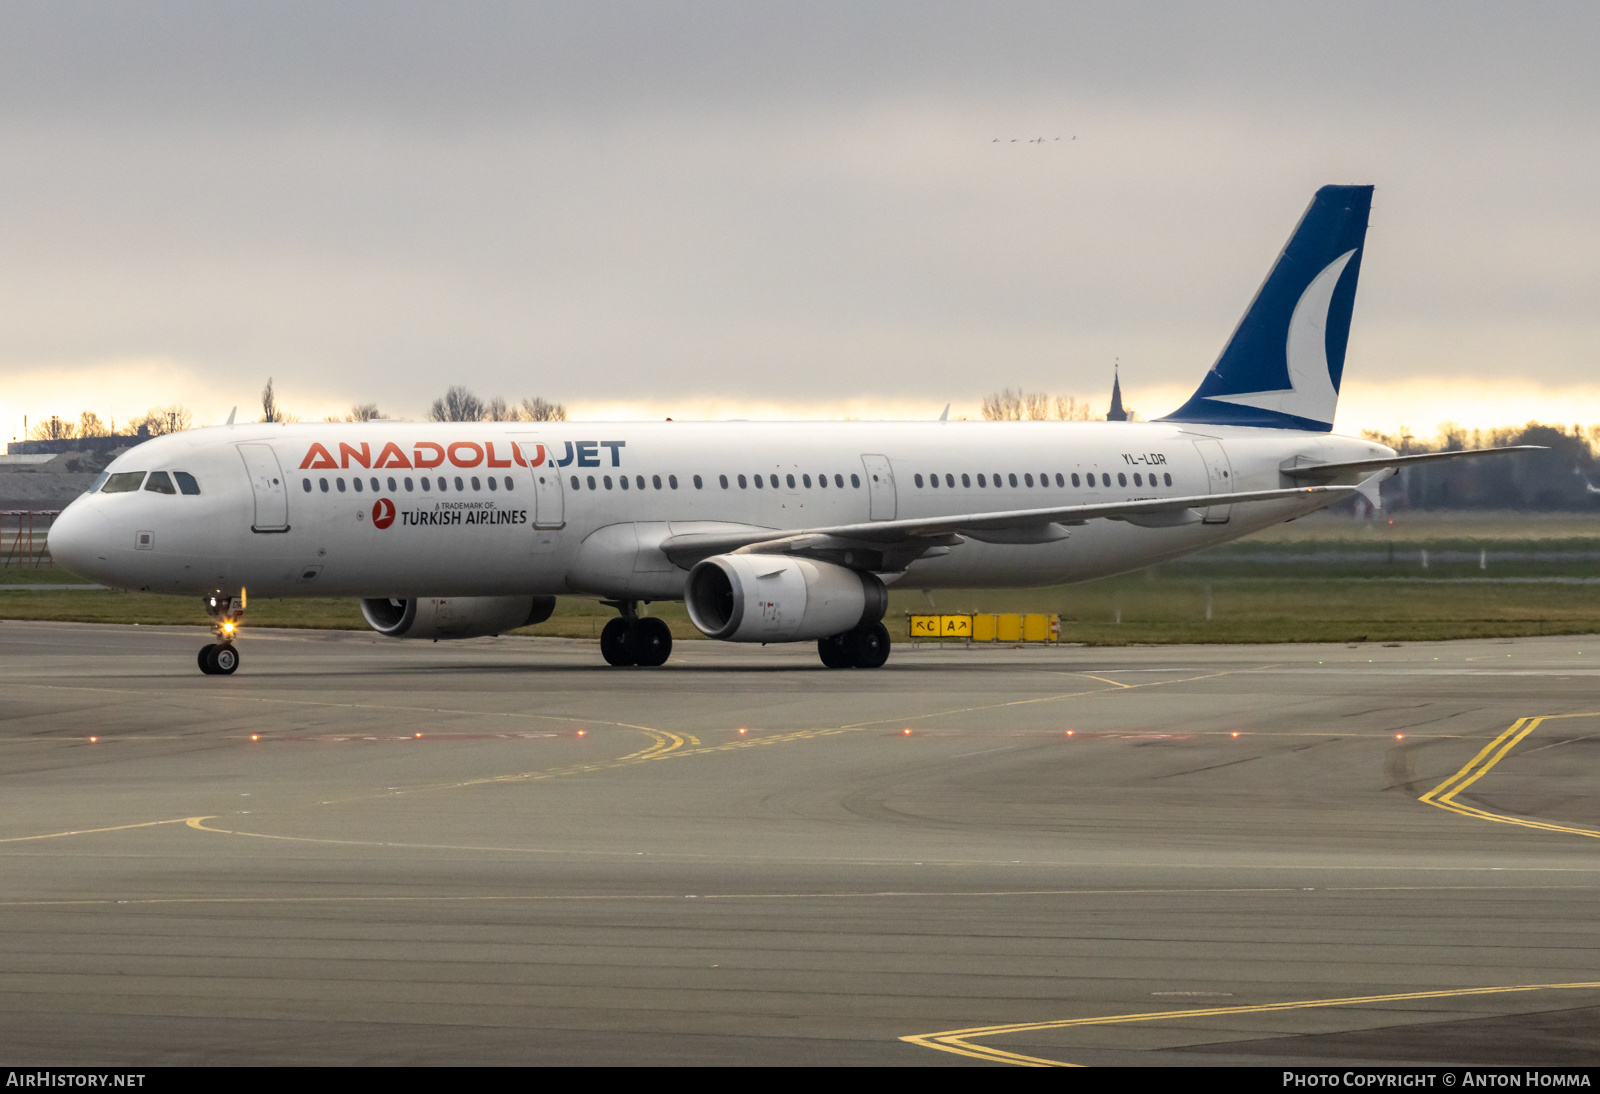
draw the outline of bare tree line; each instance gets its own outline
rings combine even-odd
[[[1020,389],[1007,388],[985,397],[982,402],[982,414],[985,421],[1089,421],[1096,417],[1089,403],[1078,401],[1074,396],[1062,395],[1051,396],[1042,392],[1025,392]],[[1128,410],[1128,420],[1135,420],[1134,412]]]
[[[441,422],[480,421],[567,421],[567,411],[563,405],[547,401],[541,397],[525,398],[519,406],[510,406],[503,397],[497,396],[485,403],[462,385],[452,385],[444,396],[434,401],[430,411],[430,420]]]

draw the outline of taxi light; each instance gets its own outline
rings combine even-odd
[[[419,732],[414,734],[414,737],[420,739],[423,735]]]
[[[747,729],[742,727],[737,730],[738,734],[743,735],[747,733]]]
[[[586,735],[586,731],[580,729],[577,733],[577,737],[582,737]]]
[[[251,734],[251,741],[259,741],[259,735],[257,734]]]
[[[1066,731],[1066,736],[1070,737],[1074,735],[1074,731],[1070,730]]]
[[[1237,738],[1240,734],[1236,731],[1235,731],[1231,733],[1231,737]]]
[[[912,735],[912,729],[908,727],[903,730],[903,735]]]
[[[98,738],[95,736],[91,736],[89,739],[91,743],[97,743]]]

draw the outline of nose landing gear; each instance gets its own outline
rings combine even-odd
[[[620,617],[609,621],[601,631],[601,652],[608,664],[619,667],[634,665],[645,667],[655,667],[664,664],[670,655],[672,644],[671,632],[665,621],[654,617],[639,617],[637,601],[605,601],[622,613]]]
[[[219,640],[201,648],[197,657],[198,667],[206,675],[231,675],[236,671],[240,660],[239,652],[234,644],[238,621],[244,613],[246,601],[243,589],[240,596],[231,598],[216,594],[203,598],[207,611],[213,620],[213,633]]]

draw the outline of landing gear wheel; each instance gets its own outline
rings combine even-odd
[[[222,643],[211,647],[208,658],[212,674],[231,675],[236,671],[239,663],[239,653],[235,646],[230,643]]]
[[[672,635],[666,621],[653,617],[639,618],[627,631],[625,643],[634,663],[641,666],[654,667],[664,664],[670,655],[672,644]]]
[[[208,644],[200,649],[197,656],[198,666],[201,672],[208,675],[215,674],[210,658],[216,648],[216,644]]]
[[[890,638],[886,627],[880,621],[858,627],[845,635],[845,645],[851,656],[851,660],[855,667],[871,669],[881,667],[888,658],[890,650]]]
[[[850,637],[850,631],[845,633],[819,639],[817,644],[820,658],[825,667],[832,669],[852,668],[853,662],[846,640]]]
[[[633,652],[627,639],[629,628],[627,621],[622,618],[616,618],[609,621],[601,631],[600,642],[602,655],[608,664],[619,667],[633,665],[635,661]]]

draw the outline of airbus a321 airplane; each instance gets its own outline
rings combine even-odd
[[[250,597],[343,596],[360,598],[367,623],[390,638],[433,639],[492,635],[548,619],[559,595],[597,597],[620,612],[602,631],[601,652],[610,665],[659,665],[668,659],[672,638],[664,621],[639,614],[640,602],[683,599],[693,624],[710,639],[751,643],[815,641],[826,667],[878,668],[889,655],[886,588],[897,581],[919,589],[1072,583],[1140,568],[1311,513],[1359,491],[1376,501],[1378,482],[1406,463],[1477,452],[1402,457],[1373,441],[1331,435],[1373,187],[1332,185],[1320,189],[1218,359],[1188,402],[1148,423],[401,423],[231,425],[161,436],[123,453],[56,521],[48,536],[54,560],[72,572],[121,589],[202,596],[215,621],[216,640],[199,652],[202,672],[229,675],[238,667],[237,626]]]

